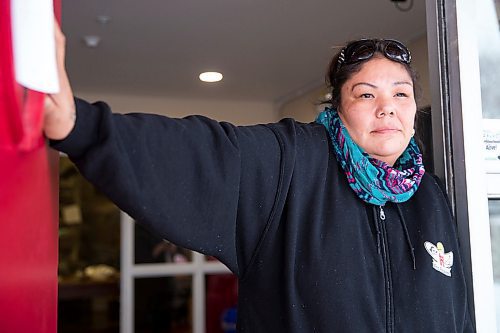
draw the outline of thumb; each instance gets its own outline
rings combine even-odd
[[[67,136],[72,129],[75,123],[75,107],[73,98],[73,94],[65,68],[64,64],[65,48],[65,37],[61,31],[58,23],[54,20],[54,32],[56,43],[56,54],[60,89],[58,93],[51,94],[47,94],[44,101],[44,131],[47,137],[51,139],[61,139]]]

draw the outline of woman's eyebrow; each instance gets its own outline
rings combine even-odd
[[[370,83],[364,82],[359,82],[355,84],[354,84],[351,89],[351,91],[353,91],[355,87],[359,86],[360,85],[366,85],[372,88],[378,88],[377,86]]]
[[[379,87],[371,83],[365,82],[358,82],[352,86],[351,91],[353,91],[357,86],[364,85],[368,86],[372,88],[376,89]],[[410,86],[413,87],[413,85],[411,82],[407,81],[397,81],[393,83],[393,86],[401,85],[405,85],[405,84]]]
[[[411,86],[412,88],[413,86],[414,85],[410,82],[406,81],[397,81],[392,84],[394,85],[401,85],[406,84]]]

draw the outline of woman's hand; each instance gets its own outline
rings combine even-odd
[[[56,52],[58,74],[60,89],[58,93],[54,94],[48,94],[45,99],[44,108],[44,122],[43,129],[46,136],[50,139],[57,140],[64,139],[70,133],[74,126],[76,119],[76,114],[73,94],[65,68],[65,37],[60,29],[59,24],[55,20],[55,30]]]

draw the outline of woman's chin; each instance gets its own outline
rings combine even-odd
[[[400,145],[395,146],[385,145],[387,146],[378,147],[378,149],[375,149],[368,153],[371,157],[375,158],[384,162],[392,166],[401,155],[404,151],[406,147],[407,146],[403,147]]]

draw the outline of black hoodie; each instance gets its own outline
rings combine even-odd
[[[357,197],[347,183],[347,179],[336,160],[325,127],[317,124],[301,124],[289,119],[274,124],[239,127],[198,116],[177,119],[145,114],[113,115],[105,103],[90,104],[77,98],[77,121],[74,129],[65,140],[51,143],[55,148],[67,153],[85,176],[127,213],[156,234],[177,244],[219,258],[239,277],[238,331],[255,333],[278,332],[474,332],[469,318],[465,282],[455,224],[444,194],[434,177],[425,174],[417,191],[409,201],[400,204],[388,203],[382,207],[367,204]]]

